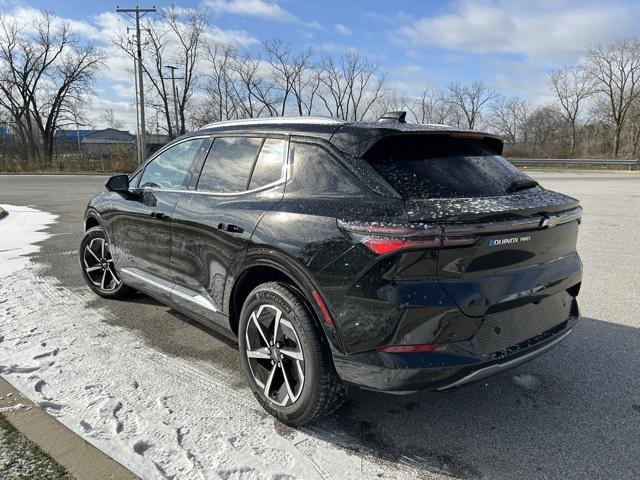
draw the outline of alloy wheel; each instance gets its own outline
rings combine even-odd
[[[269,304],[263,304],[252,312],[247,323],[245,334],[246,342],[246,354],[249,366],[253,379],[266,397],[275,404],[282,407],[295,403],[300,396],[304,385],[304,355],[298,335],[292,323],[283,316],[283,312],[276,306]]]
[[[121,283],[115,271],[112,258],[109,247],[104,238],[93,238],[85,247],[83,254],[83,260],[85,272],[92,283],[97,287],[106,292],[110,292],[116,290]]]

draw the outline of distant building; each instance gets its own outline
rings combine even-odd
[[[74,152],[78,152],[79,144],[84,137],[94,132],[94,130],[86,129],[71,130],[59,129],[54,132],[54,144],[57,153]]]
[[[81,138],[82,150],[85,156],[107,156],[114,153],[125,152],[130,149],[135,149],[136,141],[136,137],[128,132],[110,128],[94,131]]]
[[[88,135],[93,133],[96,130],[88,129],[81,129],[77,130],[75,129],[71,130],[63,129],[57,129],[54,134],[54,140],[56,141],[73,143],[74,141],[77,145],[78,139],[79,136],[81,140]]]

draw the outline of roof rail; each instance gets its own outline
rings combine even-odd
[[[229,126],[234,126],[262,124],[275,125],[296,124],[319,125],[338,125],[346,123],[345,121],[327,117],[315,116],[297,116],[295,117],[262,117],[246,119],[230,120],[215,122],[206,125],[200,128],[202,129]]]

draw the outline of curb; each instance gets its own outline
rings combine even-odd
[[[9,213],[1,207],[0,208],[0,220],[1,220],[6,217]]]
[[[2,377],[0,377],[0,410],[5,418],[21,433],[38,446],[63,467],[75,478],[81,480],[132,480],[139,479],[133,473],[79,436],[22,395]]]

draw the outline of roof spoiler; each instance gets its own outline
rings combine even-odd
[[[379,123],[406,123],[406,111],[390,111],[392,112],[387,112],[382,115],[377,121]]]

